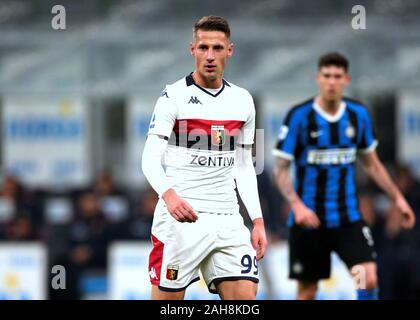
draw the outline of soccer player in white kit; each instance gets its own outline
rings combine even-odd
[[[210,292],[219,294],[222,299],[255,299],[259,282],[258,262],[264,255],[267,243],[252,157],[255,127],[255,108],[252,97],[246,90],[226,81],[223,77],[226,60],[232,56],[233,46],[230,40],[230,29],[226,19],[214,16],[205,16],[194,24],[193,39],[190,45],[190,53],[195,59],[195,71],[165,88],[155,106],[142,159],[142,169],[147,179],[160,198],[155,210],[152,231],[153,248],[149,260],[149,274],[152,287],[152,299],[183,299],[188,286],[199,279],[200,269]],[[246,228],[239,209],[235,186],[253,223],[252,233]]]

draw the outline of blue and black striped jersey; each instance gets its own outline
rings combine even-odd
[[[277,143],[273,151],[274,155],[295,161],[295,187],[298,194],[306,205],[316,213],[325,227],[332,228],[361,219],[358,202],[355,179],[355,167],[357,152],[368,153],[375,149],[378,143],[375,137],[372,121],[367,108],[362,104],[351,99],[344,98],[336,115],[332,116],[324,111],[316,104],[313,98],[292,108],[288,113],[280,130]],[[293,224],[293,211],[289,217],[289,226]]]

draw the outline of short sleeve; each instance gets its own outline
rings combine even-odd
[[[284,158],[288,160],[294,160],[296,148],[298,140],[299,130],[299,126],[300,122],[295,111],[294,113],[292,109],[286,116],[282,126],[281,125],[276,144],[273,150],[273,155],[279,157]]]
[[[157,135],[161,135],[169,138],[170,137],[176,121],[177,115],[177,109],[171,98],[166,88],[157,101],[154,110],[149,126],[148,135],[154,134]]]
[[[361,122],[362,126],[361,131],[362,129],[361,137],[358,146],[358,151],[365,154],[375,150],[378,144],[378,140],[377,140],[371,117],[368,111],[366,109],[365,111],[361,113]]]
[[[248,117],[241,129],[240,134],[240,135],[237,140],[237,144],[248,145],[253,145],[254,143],[255,127],[255,117],[256,115],[255,106],[251,95],[249,95],[250,103],[249,107],[250,113],[249,111]]]

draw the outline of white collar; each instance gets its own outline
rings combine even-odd
[[[335,115],[328,114],[328,113],[323,110],[321,106],[314,101],[313,106],[314,109],[324,118],[329,122],[336,122],[341,118],[345,111],[346,107],[346,103],[343,101],[341,102],[339,107],[338,110]]]
[[[216,94],[223,88],[223,84],[218,88],[207,88],[203,87],[203,89],[205,89],[207,91],[212,92],[210,93]]]

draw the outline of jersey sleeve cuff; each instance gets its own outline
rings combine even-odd
[[[258,210],[254,212],[248,212],[248,214],[250,218],[251,221],[255,221],[254,220],[259,218],[263,218],[262,212],[260,208],[259,210]]]
[[[171,185],[167,183],[163,182],[162,185],[163,186],[159,186],[159,190],[156,190],[156,191],[158,194],[159,198],[162,198],[163,194],[167,191],[172,188],[172,185]]]
[[[290,161],[294,160],[294,156],[291,154],[278,149],[273,149],[272,152],[273,155],[277,157],[283,158]]]
[[[251,144],[247,144],[237,143],[236,146],[242,148],[252,148],[253,146],[252,142]]]
[[[169,135],[167,133],[155,131],[149,131],[147,134],[147,136],[153,135],[158,136],[158,137],[168,141],[169,139]]]
[[[378,145],[378,140],[374,140],[369,147],[362,149],[357,150],[362,154],[368,154],[376,149]]]
[[[251,145],[251,147],[254,143],[255,142],[251,140],[249,141],[236,141],[236,145],[240,146],[244,145],[248,145],[246,146]]]

